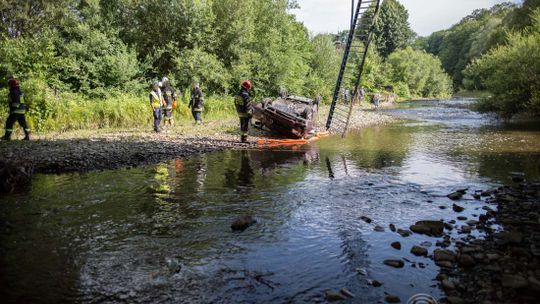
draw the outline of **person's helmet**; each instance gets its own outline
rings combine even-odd
[[[158,82],[158,86],[161,87],[163,87],[163,82],[159,81],[161,82]]]
[[[153,88],[159,88],[160,86],[160,82],[156,81],[155,83],[154,81]]]
[[[169,80],[166,76],[164,76],[161,81],[162,83],[166,83],[170,81]]]
[[[246,90],[250,90],[252,86],[250,81],[249,80],[245,80],[242,84],[242,87],[246,89]]]
[[[20,84],[18,80],[14,78],[13,78],[8,81],[8,86],[11,88],[19,87]]]

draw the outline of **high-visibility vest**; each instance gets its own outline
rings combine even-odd
[[[162,105],[163,101],[163,97],[158,95],[155,91],[152,91],[151,94],[153,97],[152,104],[153,108],[158,108]]]
[[[12,113],[19,114],[24,114],[26,113],[26,109],[25,102],[24,94],[21,92],[19,96],[18,100],[17,100],[13,98],[11,93],[8,95],[10,100],[9,102],[10,110]]]

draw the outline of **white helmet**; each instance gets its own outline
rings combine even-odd
[[[163,87],[163,83],[162,82],[158,82],[159,87]]]
[[[163,83],[169,82],[169,79],[165,76],[164,76],[161,81]]]

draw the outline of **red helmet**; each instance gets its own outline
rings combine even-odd
[[[11,88],[19,87],[19,81],[16,79],[13,78],[8,81],[8,86]]]
[[[242,87],[246,89],[247,90],[251,89],[252,86],[250,81],[249,80],[246,80],[242,83]]]

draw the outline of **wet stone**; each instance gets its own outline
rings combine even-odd
[[[401,243],[399,242],[395,242],[391,243],[391,245],[394,249],[399,250],[401,249]]]
[[[385,231],[384,227],[378,225],[374,227],[374,231],[379,232],[383,232]]]
[[[388,303],[397,303],[401,302],[400,298],[398,296],[392,295],[386,295],[385,297],[385,301]]]
[[[418,246],[413,246],[410,252],[415,255],[418,256],[427,256],[428,252],[428,250],[426,248]]]
[[[372,219],[368,217],[364,216],[361,216],[360,219],[367,223],[371,223],[372,221]]]
[[[340,293],[332,291],[326,291],[325,296],[326,300],[331,302],[336,301],[346,300],[348,298],[346,297]]]
[[[454,211],[460,213],[458,212],[462,212],[466,209],[465,208],[458,205],[457,204],[453,204],[452,208],[453,210]]]
[[[475,266],[476,262],[475,262],[474,258],[469,255],[465,254],[462,254],[459,258],[458,262],[459,266],[466,268],[469,268]]]
[[[412,233],[411,231],[402,229],[397,229],[397,233],[401,235],[403,237],[407,237],[411,235]]]
[[[249,227],[256,223],[256,221],[253,217],[249,216],[242,216],[238,218],[231,224],[231,229],[234,231],[243,231],[245,230]]]
[[[451,193],[447,195],[448,198],[452,200],[459,200],[463,197],[464,193],[459,191],[457,191],[452,193]]]
[[[423,221],[420,221],[410,227],[410,230],[416,233],[429,235],[438,236],[442,235],[444,228],[444,223],[441,221],[432,221],[427,220]]]
[[[404,266],[404,262],[402,260],[388,259],[384,261],[384,263],[385,265],[397,268],[403,268]]]
[[[377,280],[367,280],[367,283],[372,286],[375,287],[379,287],[383,285],[383,283]]]
[[[346,288],[342,288],[340,291],[340,293],[348,298],[353,298],[356,296],[353,293]]]
[[[446,290],[454,290],[456,288],[455,284],[451,281],[447,279],[445,279],[441,282],[441,286]]]
[[[390,224],[389,227],[389,228],[392,232],[396,232],[396,228],[394,224]]]

